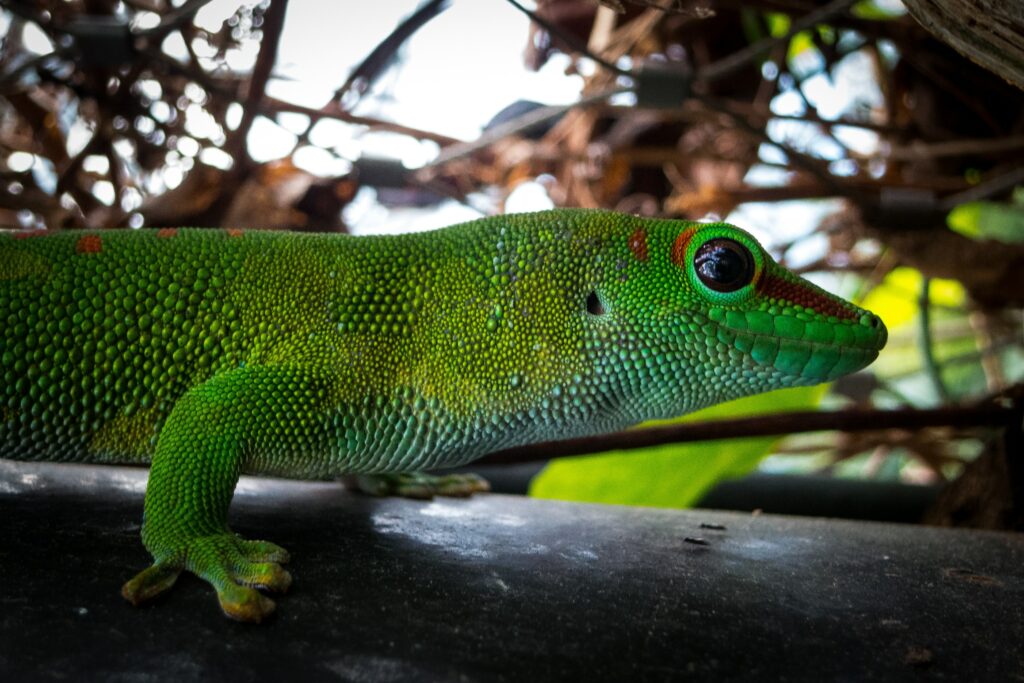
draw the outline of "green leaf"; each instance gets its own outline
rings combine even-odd
[[[771,38],[780,38],[786,35],[790,29],[791,24],[791,20],[789,16],[784,14],[773,12],[767,12],[765,16]]]
[[[880,284],[873,288],[859,305],[879,315],[891,334],[895,331],[915,320],[919,312],[919,303],[923,277],[920,271],[909,267],[898,267],[889,272]],[[947,308],[962,307],[966,301],[966,291],[957,280],[933,278],[930,287],[930,298],[932,303]]]
[[[678,508],[693,506],[718,480],[745,475],[754,469],[771,450],[780,437],[759,437],[686,444],[670,444],[627,451],[614,451],[604,454],[553,460],[531,483],[530,496],[576,501]],[[657,423],[665,424],[774,413],[815,407],[827,390],[827,385],[780,390],[718,405],[674,420]]]
[[[1014,196],[1014,203],[976,202],[965,203],[954,208],[947,216],[947,224],[952,230],[975,240],[994,240],[1006,243],[1024,243],[1024,204],[1019,200],[1023,190],[1019,187]]]
[[[787,59],[791,62],[804,52],[810,50],[818,50],[813,42],[811,35],[809,31],[801,31],[792,36],[790,41],[787,55]]]
[[[906,9],[901,5],[896,5],[893,3],[880,3],[875,0],[864,0],[855,4],[851,9],[851,13],[857,18],[869,20],[888,21],[900,18],[906,14]]]
[[[872,366],[875,375],[897,384],[897,388],[916,405],[934,404],[938,400],[932,384],[923,373],[924,367],[920,341],[920,300],[923,282],[922,272],[908,267],[899,267],[892,271],[859,303],[881,317],[889,331],[889,342]],[[966,397],[984,392],[986,378],[979,362],[946,363],[950,359],[976,352],[978,342],[972,330],[965,310],[967,295],[963,285],[956,280],[932,278],[929,287],[929,299],[931,306],[933,342],[932,353],[941,367],[940,372],[945,384],[955,397]]]

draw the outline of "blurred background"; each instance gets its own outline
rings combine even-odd
[[[1024,345],[1024,85],[1019,50],[998,43],[1002,15],[953,15],[955,25],[996,26],[985,40],[950,40],[907,0],[686,0],[377,0],[372,3],[198,0],[0,0],[0,228],[26,230],[179,226],[224,226],[370,234],[432,229],[482,216],[566,206],[599,207],[644,215],[733,222],[752,231],[788,267],[881,315],[891,332],[888,346],[870,369],[829,386],[779,392],[719,406],[685,418],[684,425],[722,419],[718,433],[746,436],[726,441],[681,430],[676,443],[552,460],[535,450],[497,457],[485,468],[499,489],[562,499],[674,507],[698,505],[1000,528],[1024,528],[1024,479],[1020,433]],[[809,423],[811,412],[828,411],[829,424]]]

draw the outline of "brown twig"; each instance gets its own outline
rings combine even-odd
[[[932,143],[920,141],[916,141],[906,145],[892,147],[883,157],[888,160],[899,161],[909,161],[949,157],[968,156],[1001,155],[1005,154],[1012,155],[1020,154],[1024,146],[1024,134],[1002,138],[992,139],[964,139]]]
[[[271,75],[276,59],[287,7],[287,0],[273,0],[264,17],[263,34],[258,55],[248,87],[245,99],[242,103],[243,113],[238,127],[233,133],[223,149],[236,160],[244,159],[246,140],[250,129],[260,110],[261,104],[265,96],[266,85]],[[243,164],[237,164],[233,169],[240,169]]]
[[[355,92],[355,98],[359,98],[369,90],[375,81],[386,69],[396,54],[412,35],[437,16],[446,10],[449,4],[449,0],[431,0],[421,5],[414,13],[399,23],[397,27],[377,45],[363,61],[354,68],[344,83],[334,94],[327,110],[334,112],[344,109],[351,109],[355,102],[345,107],[343,103],[347,94],[351,92]]]
[[[366,126],[371,129],[400,133],[414,138],[434,141],[442,146],[452,145],[462,141],[444,135],[370,117],[361,116],[342,111],[328,111],[324,109],[317,109],[287,102],[268,96],[263,99],[262,106],[263,113],[271,115],[282,112],[297,113],[309,116],[312,121],[323,119],[331,119],[353,124]]]

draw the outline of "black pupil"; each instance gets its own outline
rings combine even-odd
[[[714,239],[706,243],[699,248],[694,260],[697,275],[704,284],[717,291],[730,292],[740,289],[751,282],[754,272],[752,256],[746,247],[732,240],[724,239]]]

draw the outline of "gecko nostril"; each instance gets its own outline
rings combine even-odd
[[[877,315],[870,313],[865,313],[860,319],[860,324],[877,330],[881,325],[881,320]]]

